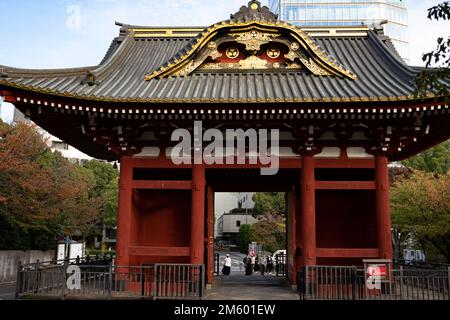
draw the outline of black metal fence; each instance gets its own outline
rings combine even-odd
[[[449,291],[450,283],[450,269],[444,270],[405,269],[402,267],[392,270],[390,274],[385,278],[379,281],[377,286],[373,283],[373,279],[369,279],[365,273],[364,269],[353,267],[319,266],[305,266],[298,273],[298,292],[302,300],[324,300],[328,299],[333,300],[450,300],[450,295]]]
[[[217,252],[214,256],[214,274],[215,276],[219,276],[220,274],[220,254],[218,253]]]
[[[275,262],[274,260],[275,266],[276,277],[277,276],[286,277],[287,275],[287,255],[285,254],[277,254],[275,257]]]
[[[204,283],[204,266],[188,264],[157,264],[133,267],[129,266],[98,265],[56,264],[39,264],[22,265],[18,273],[16,287],[16,298],[22,298],[41,297],[46,299],[51,298],[69,299],[73,298],[84,299],[198,299],[203,298]]]

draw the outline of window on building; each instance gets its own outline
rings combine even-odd
[[[240,227],[241,226],[241,222],[242,221],[238,220],[236,222],[236,227]]]
[[[52,145],[51,148],[57,150],[68,150],[69,148],[68,144],[64,143],[65,142],[56,141],[52,141]]]

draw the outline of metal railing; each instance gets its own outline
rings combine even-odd
[[[450,300],[450,295],[449,291],[450,283],[450,268],[446,270],[402,269],[402,267],[391,271],[391,273],[386,279],[380,280],[379,285],[376,287],[368,280],[363,269],[354,267],[318,266],[305,266],[298,271],[298,292],[301,299],[306,300],[417,300]]]
[[[277,278],[279,276],[283,277],[287,276],[287,256],[284,254],[277,254],[275,257],[275,262],[274,260],[275,266],[275,270]]]
[[[219,253],[215,253],[214,256],[214,274],[215,276],[219,276],[220,274],[220,255]]]
[[[81,299],[202,299],[204,291],[204,265],[180,264],[158,264],[137,266],[89,265],[66,264],[33,264],[33,266],[22,266],[17,275],[16,298],[29,298],[34,297],[68,299],[74,298]]]

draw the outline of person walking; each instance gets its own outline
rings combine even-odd
[[[228,253],[224,261],[224,265],[223,268],[222,273],[227,276],[230,275],[232,262],[230,257]]]
[[[273,268],[273,263],[272,256],[268,255],[270,256],[267,256],[267,272],[268,274],[272,274]]]
[[[244,259],[245,267],[245,275],[249,276],[252,275],[253,269],[251,262],[251,258],[252,257],[248,256]]]
[[[261,262],[259,264],[261,275],[265,276],[263,275],[265,274],[267,267],[266,269],[266,264],[267,260],[266,257],[262,257]]]

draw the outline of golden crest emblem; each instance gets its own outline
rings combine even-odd
[[[239,55],[240,53],[238,48],[234,47],[231,47],[226,50],[226,56],[231,59],[236,59]]]
[[[267,50],[267,54],[270,58],[274,59],[278,58],[281,54],[280,50],[277,48],[270,48]]]

